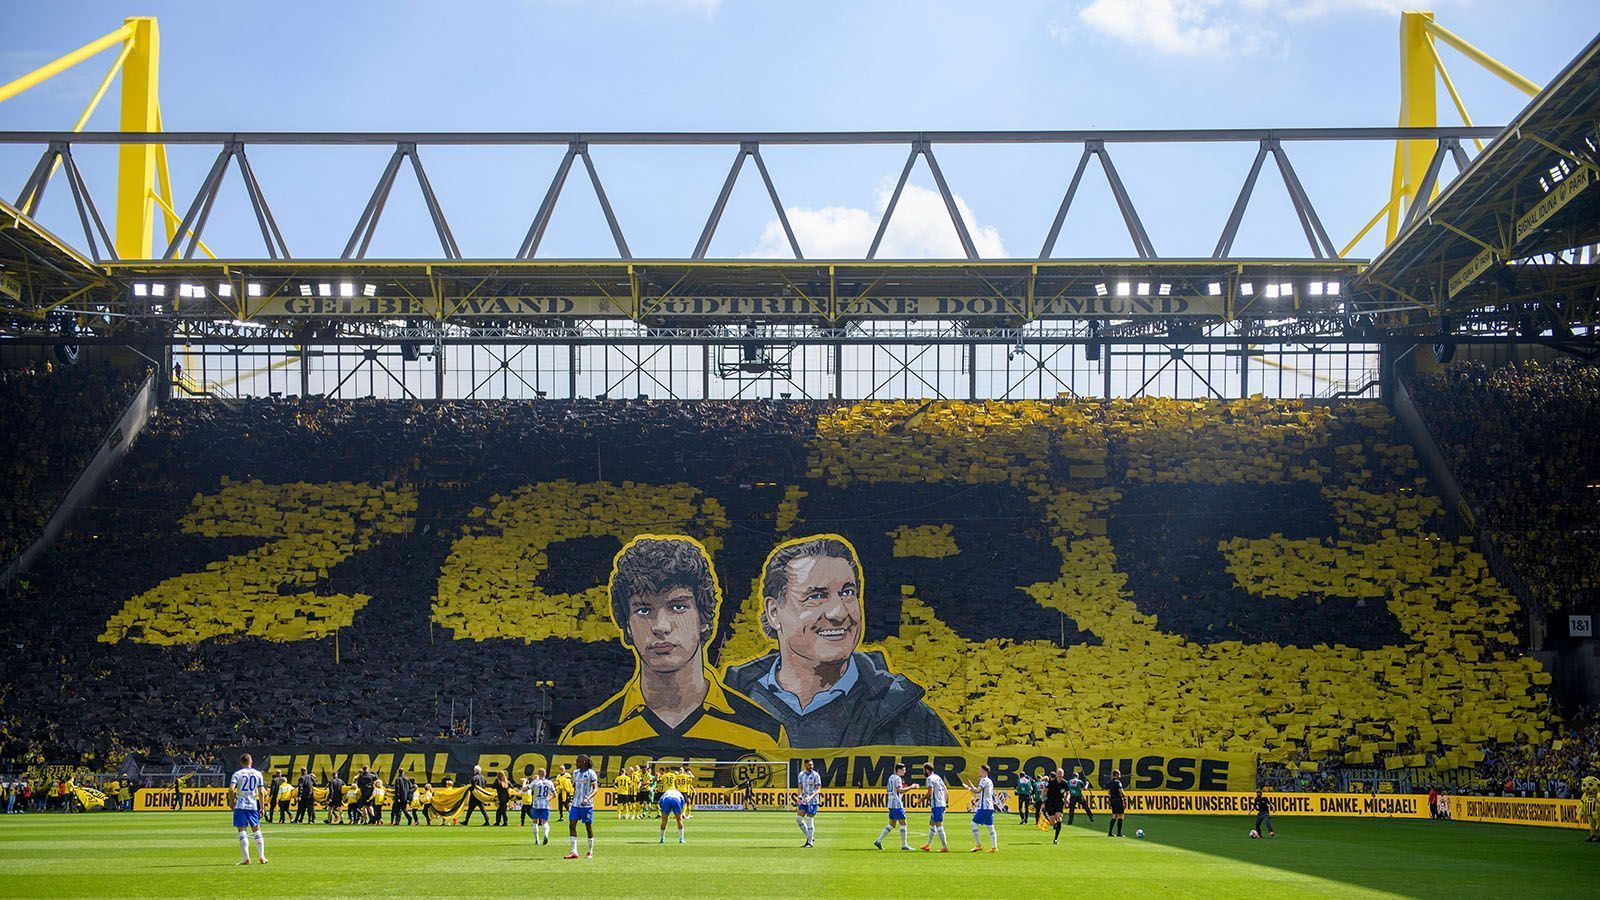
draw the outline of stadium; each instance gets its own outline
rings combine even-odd
[[[1586,8],[1401,10],[1386,3],[1072,2],[1051,9],[822,4],[813,14],[735,1],[431,7],[162,8],[160,17],[86,7],[10,9],[16,52],[0,54],[0,443],[0,896],[426,895],[964,896],[1118,890],[1165,896],[1592,896],[1600,875],[1600,466],[1588,456],[1600,433],[1600,71]],[[940,50],[991,39],[1031,28],[1015,72],[929,71]],[[1087,68],[1104,83],[1046,114],[1000,89]]]

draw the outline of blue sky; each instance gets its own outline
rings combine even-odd
[[[765,130],[1131,128],[1387,125],[1396,117],[1398,8],[1391,0],[1068,0],[974,3],[633,0],[415,3],[177,2],[40,4],[0,0],[7,37],[0,59],[1,83],[116,27],[126,14],[156,14],[162,33],[162,104],[169,130]],[[808,258],[861,256],[907,148],[771,148],[763,152]],[[1112,147],[1113,156],[1161,256],[1208,256],[1256,148],[1246,145]],[[1079,147],[936,147],[941,166],[962,200],[984,256],[1035,256],[1077,158]],[[734,154],[732,148],[656,149],[595,148],[594,158],[636,257],[688,255]],[[553,148],[481,150],[424,148],[422,157],[464,253],[471,258],[514,254],[562,153]],[[337,256],[389,154],[383,148],[260,149],[250,156],[296,257]],[[1592,2],[1444,0],[1434,6],[1442,23],[1542,85],[1589,40],[1595,27]],[[1392,145],[1291,145],[1290,154],[1336,244],[1342,245],[1385,200]],[[69,128],[114,55],[110,52],[0,106],[0,130]],[[711,250],[712,256],[787,255],[759,179],[747,165]],[[881,256],[954,256],[954,235],[920,165]],[[1104,183],[1092,169],[1056,250],[1058,256],[1132,256]],[[581,168],[568,183],[540,256],[605,257],[615,253]],[[1266,172],[1235,248],[1235,255],[1304,256],[1306,247],[1278,181]],[[414,183],[404,172],[373,245],[372,256],[440,255]],[[237,174],[231,173],[205,238],[224,257],[264,256]],[[1446,49],[1445,59],[1477,122],[1504,123],[1526,103],[1523,96]],[[172,156],[180,208],[187,205],[215,150],[183,149]],[[12,199],[41,148],[0,147],[0,180]],[[45,223],[73,240],[80,234],[64,182],[56,182],[45,202]],[[81,159],[99,203],[109,211],[113,188],[110,152],[85,149]],[[116,126],[110,99],[89,128]],[[1441,117],[1457,121],[1441,91]],[[1355,255],[1377,252],[1371,239]]]

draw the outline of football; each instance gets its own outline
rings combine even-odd
[[[1249,835],[1251,839],[1255,839],[1259,838],[1259,834],[1257,830],[1252,829]]]
[[[1135,836],[1142,839],[1145,835],[1143,829],[1136,829]]]

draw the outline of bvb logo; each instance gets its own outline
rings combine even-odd
[[[748,781],[751,787],[758,789],[775,787],[774,778],[775,767],[771,765],[769,760],[755,754],[748,754],[737,761],[733,768],[733,785],[743,785]]]

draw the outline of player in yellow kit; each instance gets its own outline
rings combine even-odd
[[[692,793],[697,781],[695,774],[688,764],[681,766],[679,774],[679,790],[684,794],[684,819],[692,818]]]
[[[614,785],[617,801],[617,816],[618,820],[630,818],[633,794],[631,785],[632,777],[628,769],[622,769],[614,779]]]

